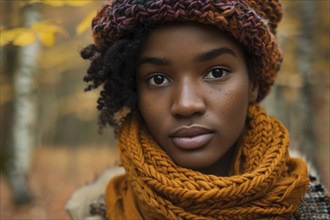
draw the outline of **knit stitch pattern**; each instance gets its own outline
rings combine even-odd
[[[126,171],[126,176],[121,178],[121,181],[127,181],[124,186],[132,189],[147,214],[151,215],[151,219],[158,219],[154,216],[160,216],[159,219],[256,219],[260,218],[275,219],[289,219],[296,210],[306,191],[309,182],[307,174],[306,166],[301,160],[290,158],[288,154],[289,139],[287,130],[280,122],[266,114],[262,108],[255,104],[250,106],[248,111],[249,123],[249,128],[243,139],[243,143],[239,150],[231,176],[225,177],[203,174],[199,172],[177,166],[165,152],[158,146],[139,121],[133,117],[124,124],[119,135],[119,147],[121,151],[121,161]],[[114,202],[111,198],[113,190],[107,190],[107,212],[110,217]],[[108,187],[120,184],[111,181]]]
[[[252,75],[259,85],[258,101],[261,101],[268,93],[278,71],[282,60],[282,56],[277,43],[276,35],[276,27],[282,16],[282,7],[278,0],[214,0],[180,0],[176,1],[172,0],[114,0],[107,3],[98,13],[92,23],[93,32],[95,44],[100,47],[111,44],[115,41],[121,38],[130,38],[130,34],[136,29],[142,27],[148,29],[163,23],[177,21],[187,22],[191,21],[215,26],[221,30],[229,33],[249,51],[252,56],[252,62],[254,67]]]
[[[322,184],[320,184],[316,177],[310,176],[311,181],[309,187],[309,191],[305,194],[304,199],[300,204],[298,210],[293,214],[292,220],[323,220],[330,219],[330,199],[328,193]],[[90,214],[95,215],[102,217],[102,219],[107,220],[106,208],[104,199],[104,195],[99,196],[90,206]]]

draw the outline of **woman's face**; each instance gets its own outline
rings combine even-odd
[[[152,30],[145,41],[139,58],[137,72],[138,100],[139,108],[148,129],[153,137],[159,145],[173,160],[177,165],[197,170],[207,170],[222,160],[226,160],[225,155],[236,143],[243,131],[246,119],[248,104],[256,99],[256,89],[249,80],[247,69],[243,52],[240,46],[223,33],[213,27],[196,24],[171,24]]]

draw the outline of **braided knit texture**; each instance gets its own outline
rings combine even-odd
[[[282,56],[277,43],[276,35],[276,27],[282,16],[282,7],[278,0],[177,0],[114,0],[105,5],[98,13],[92,23],[94,39],[97,46],[102,47],[106,45],[110,45],[119,38],[131,38],[130,34],[137,28],[142,28],[151,29],[155,26],[168,22],[181,21],[189,21],[212,25],[230,34],[247,49],[252,56],[253,79],[258,81],[259,87],[258,101],[261,101],[268,93],[282,62]]]
[[[119,134],[119,146],[121,153],[121,161],[126,171],[126,175],[113,180],[109,183],[106,195],[108,219],[124,219],[131,209],[127,209],[121,213],[121,207],[132,206],[133,200],[119,202],[118,198],[122,198],[129,192],[134,194],[141,205],[141,211],[145,219],[260,219],[289,219],[296,210],[306,191],[309,183],[306,166],[302,161],[288,157],[288,151],[289,139],[287,130],[279,121],[267,115],[263,109],[257,105],[250,105],[248,113],[250,120],[248,130],[243,138],[243,142],[238,151],[233,168],[234,175],[227,177],[208,175],[195,171],[177,166],[166,153],[162,150],[134,117],[128,120],[123,126]],[[124,186],[121,190],[117,190],[119,185]],[[130,204],[125,206],[125,202]]]

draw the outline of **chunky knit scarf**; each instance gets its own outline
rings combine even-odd
[[[267,115],[263,109],[256,105],[250,105],[248,113],[247,131],[244,136],[233,163],[232,170],[233,175],[225,177],[203,174],[199,172],[177,166],[165,152],[161,149],[134,116],[124,124],[119,135],[119,147],[121,151],[121,161],[126,171],[125,175],[112,179],[107,187],[106,198],[107,213],[110,220],[133,219],[167,219],[172,220],[183,219],[290,219],[296,210],[306,191],[309,183],[305,164],[301,160],[290,158],[288,151],[289,139],[287,129],[277,120]]]

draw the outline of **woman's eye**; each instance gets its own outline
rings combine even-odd
[[[209,79],[215,80],[216,79],[220,79],[226,76],[229,72],[230,71],[222,67],[214,67],[216,68],[212,68],[209,72],[208,71],[204,78]]]
[[[151,76],[148,80],[149,83],[154,86],[165,86],[169,84],[170,82],[166,77],[160,74],[156,74],[156,75]]]

